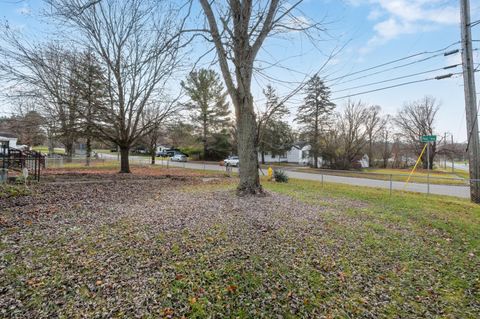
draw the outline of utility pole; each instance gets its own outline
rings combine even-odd
[[[473,63],[470,12],[470,0],[460,0],[461,17],[462,57],[465,99],[467,135],[468,141],[469,171],[470,179],[470,196],[472,202],[480,203],[480,186],[479,139],[477,115],[476,97],[474,73]]]

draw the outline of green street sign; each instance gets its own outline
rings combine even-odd
[[[435,142],[437,138],[437,136],[435,135],[423,135],[425,136],[421,136],[421,139],[420,137],[421,142],[425,143],[430,142]]]

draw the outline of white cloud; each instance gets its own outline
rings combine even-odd
[[[370,20],[376,20],[382,16],[383,15],[382,11],[377,9],[372,9],[374,10],[371,10],[367,18]]]
[[[459,23],[459,10],[456,6],[452,6],[447,0],[364,0],[362,4],[368,4],[372,6],[368,19],[377,20],[384,16],[386,17],[374,25],[374,34],[370,39],[365,47],[361,49],[361,53],[365,53],[371,50],[376,46],[402,35],[434,30],[446,25],[454,25]],[[359,5],[360,0],[356,0],[353,5]]]

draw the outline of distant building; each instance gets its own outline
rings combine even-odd
[[[314,159],[311,154],[311,145],[305,142],[297,142],[292,145],[290,149],[283,154],[279,155],[272,155],[268,153],[264,153],[265,163],[289,163],[301,165],[313,165]],[[352,168],[369,168],[369,160],[368,155],[364,154],[356,157],[352,162]],[[319,167],[320,167],[326,164],[321,156],[317,157],[318,163]],[[262,154],[259,152],[258,157],[260,163],[262,159]]]
[[[14,134],[6,132],[0,132],[0,152],[3,152],[3,149],[6,148],[17,148],[17,142],[18,138]]]
[[[310,155],[311,146],[308,143],[300,141],[293,144],[290,149],[283,154],[279,155],[273,155],[268,153],[264,153],[264,158],[266,163],[292,163],[302,165],[306,165],[313,164],[313,159]],[[322,162],[322,157],[318,157],[318,163],[321,164]],[[260,162],[262,159],[262,155],[260,152],[258,156]]]

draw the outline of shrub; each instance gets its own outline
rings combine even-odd
[[[275,169],[273,173],[274,178],[276,182],[287,183],[289,178],[288,177],[286,173],[282,170],[278,169]]]

